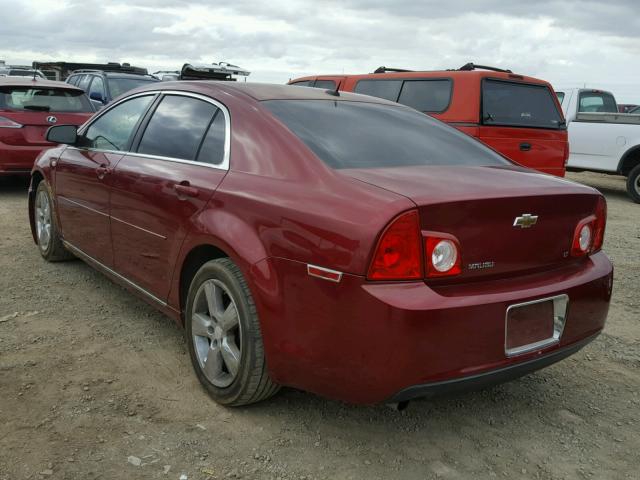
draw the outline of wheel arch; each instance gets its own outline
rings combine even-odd
[[[35,197],[36,193],[39,183],[45,179],[44,174],[38,170],[34,170],[32,174],[28,194],[28,211],[30,226],[31,231],[33,240],[37,244],[36,230],[35,225]]]
[[[626,177],[629,173],[636,165],[640,164],[640,145],[635,145],[626,151],[621,158],[618,167],[618,173]]]

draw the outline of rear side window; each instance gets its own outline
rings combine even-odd
[[[0,88],[0,107],[14,110],[23,110],[53,112],[82,113],[94,111],[91,105],[82,91],[47,88],[39,88],[21,87],[4,87]]]
[[[115,151],[126,151],[128,148],[137,124],[140,119],[147,109],[153,99],[153,95],[136,97],[119,104],[102,115],[90,125],[80,142],[81,147]]]
[[[164,97],[153,114],[142,137],[138,149],[138,153],[186,160],[195,160],[203,138],[218,108],[211,103],[191,97],[173,95],[169,95]]]
[[[440,79],[436,80],[405,80],[397,102],[406,105],[423,112],[442,112],[447,109],[450,102],[452,89],[452,81],[448,79]]]
[[[544,85],[517,83],[487,79],[482,82],[482,123],[486,125],[495,125],[519,127],[560,129],[565,127],[564,121],[552,97],[553,92]]]
[[[471,137],[428,116],[406,107],[359,102],[320,100],[270,100],[262,103],[313,151],[324,162],[334,169],[353,168],[369,168],[398,167],[416,165],[511,165],[508,161]]]
[[[618,113],[617,105],[613,96],[606,92],[581,92],[579,96],[579,112],[614,113]]]
[[[354,92],[377,97],[392,101],[397,101],[402,85],[402,80],[359,80],[355,87]]]
[[[221,164],[224,160],[226,131],[226,125],[224,113],[218,109],[201,145],[197,157],[197,161],[210,164],[217,165]]]
[[[313,86],[316,88],[327,89],[335,90],[336,86],[336,85],[335,81],[331,80],[317,80]]]
[[[312,86],[313,82],[314,81],[304,80],[306,81],[302,81],[291,83],[291,85],[298,86],[303,86],[307,87]]]

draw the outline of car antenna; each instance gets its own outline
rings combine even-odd
[[[339,89],[339,85],[337,84],[335,90],[329,89],[324,92],[330,95],[338,97],[340,96]]]

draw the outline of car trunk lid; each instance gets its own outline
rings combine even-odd
[[[381,169],[347,169],[340,172],[356,179],[405,196],[412,200],[418,207],[423,234],[437,232],[455,235],[461,246],[462,272],[459,277],[470,279],[490,275],[504,276],[552,268],[573,260],[569,254],[575,229],[579,221],[595,212],[598,193],[591,189],[560,179],[515,167],[427,166]],[[535,224],[530,225],[532,217],[537,217]]]
[[[22,111],[0,110],[0,115],[21,125],[21,128],[11,129],[11,134],[2,142],[13,145],[30,145],[35,146],[44,145],[52,145],[44,138],[49,127],[59,124],[67,124],[80,125],[90,118],[90,113],[64,113],[44,111]]]

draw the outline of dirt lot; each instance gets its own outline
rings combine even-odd
[[[0,191],[0,480],[35,479],[180,479],[234,478],[281,479],[430,479],[502,478],[519,479],[640,479],[640,255],[640,207],[626,197],[622,178],[585,173],[569,177],[599,188],[608,197],[609,218],[605,248],[617,267],[613,301],[606,330],[598,340],[570,359],[531,376],[488,390],[454,397],[415,401],[401,414],[384,407],[353,407],[287,388],[270,401],[247,408],[229,409],[215,405],[199,386],[190,365],[181,330],[175,324],[80,261],[48,265],[38,255],[27,226],[25,183],[2,181]]]

